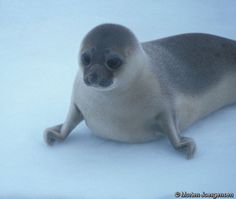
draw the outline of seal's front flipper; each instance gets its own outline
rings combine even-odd
[[[61,132],[61,128],[63,124],[59,124],[61,125],[58,125],[45,129],[44,134],[44,138],[45,142],[49,145],[53,145],[53,143],[57,140],[63,140],[63,137],[61,133],[59,132]]]
[[[186,153],[186,157],[187,159],[191,159],[193,156],[196,150],[196,145],[193,139],[191,138],[181,136],[180,133],[177,123],[174,118],[173,115],[174,114],[163,114],[165,115],[161,120],[163,131],[167,136],[172,145],[175,149],[179,151],[183,151]]]
[[[181,137],[180,135],[180,140],[176,143],[172,143],[173,145],[176,149],[177,150],[184,151],[186,153],[186,157],[187,159],[191,159],[192,158],[194,154],[196,149],[196,145],[193,139],[188,137]]]
[[[66,139],[66,138],[72,131],[83,119],[82,113],[80,111],[73,102],[70,107],[70,109],[66,119],[64,123],[59,125],[58,125],[45,129],[44,134],[44,138],[45,142],[49,145],[53,145],[53,144],[56,140],[58,141],[62,141]]]

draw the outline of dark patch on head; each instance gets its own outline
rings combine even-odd
[[[96,27],[89,32],[85,37],[82,44],[83,48],[87,49],[88,48],[94,47],[98,51],[102,53],[103,54],[108,51],[111,50],[115,51],[121,54],[122,54],[124,50],[128,48],[132,50],[136,48],[138,42],[134,34],[127,28],[123,26],[115,24],[103,24]]]
[[[222,55],[218,52],[216,53],[214,53],[214,55],[216,58],[220,58],[221,56]]]
[[[133,33],[128,29],[120,25],[110,24],[103,24],[92,29],[85,37],[82,43],[82,46],[80,54],[80,63],[83,68],[84,72],[84,80],[87,85],[92,85],[106,87],[112,84],[112,79],[117,73],[121,67],[124,63],[128,52],[132,52],[136,47],[137,49],[138,42]]]
[[[227,44],[226,43],[222,43],[221,46],[222,48],[226,48],[227,46]]]

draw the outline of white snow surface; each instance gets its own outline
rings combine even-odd
[[[108,22],[121,24],[130,28],[136,35],[141,42],[182,33],[193,32],[211,33],[236,40],[236,0],[202,0],[196,1],[192,0],[172,1],[167,0],[125,1],[116,1],[42,0],[38,1],[24,0],[0,0],[0,148],[0,198],[67,198],[90,199],[166,199],[175,198],[176,191],[218,193],[232,192],[236,194],[236,106],[228,107],[219,111],[196,123],[185,132],[186,136],[193,137],[197,144],[197,152],[193,160],[186,160],[182,154],[174,150],[167,139],[141,144],[125,144],[102,139],[94,136],[84,123],[80,124],[65,142],[56,144],[52,147],[48,147],[43,140],[43,130],[47,127],[63,122],[68,109],[73,82],[77,69],[77,56],[80,43],[85,34],[92,28],[99,24]]]

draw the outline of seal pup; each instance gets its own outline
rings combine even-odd
[[[236,102],[236,41],[212,35],[199,33],[183,34],[147,42],[140,43],[132,32],[124,26],[113,24],[102,24],[91,30],[82,41],[79,54],[79,69],[74,82],[70,108],[66,119],[64,123],[44,130],[44,138],[47,144],[52,145],[55,140],[64,140],[79,123],[84,120],[93,133],[103,138],[132,143],[153,140],[165,135],[176,150],[185,151],[187,159],[192,158],[196,148],[194,139],[180,135],[183,130],[197,120],[222,107]]]

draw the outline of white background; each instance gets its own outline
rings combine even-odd
[[[165,199],[174,198],[175,191],[200,192],[236,192],[236,106],[229,107],[211,115],[188,129],[185,133],[196,140],[198,150],[194,159],[188,161],[171,147],[167,139],[143,144],[126,144],[113,142],[95,137],[82,123],[67,140],[52,147],[47,147],[43,141],[43,130],[47,127],[63,122],[69,105],[72,84],[77,68],[77,56],[80,43],[85,34],[96,25],[106,22],[118,23],[129,27],[136,35],[141,42],[186,32],[202,32],[215,34],[236,40],[236,4],[235,0],[163,1],[107,1],[43,0],[39,1],[13,0],[0,0],[0,198],[42,198],[117,199]]]

